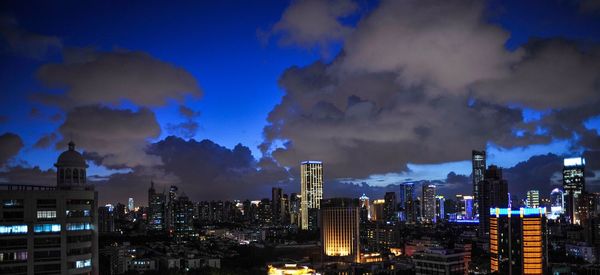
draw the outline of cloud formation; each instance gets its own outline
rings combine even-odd
[[[146,153],[146,147],[149,139],[158,137],[161,132],[154,113],[146,108],[141,108],[137,111],[113,109],[97,105],[91,105],[82,107],[76,107],[68,112],[65,121],[59,128],[59,132],[63,138],[57,145],[57,149],[64,149],[69,140],[73,140],[79,148],[83,148],[88,155],[95,156],[94,160],[99,164],[112,168],[122,168],[143,165],[149,166],[159,164],[160,158]]]
[[[24,144],[21,138],[17,135],[13,133],[5,133],[0,136],[0,167],[4,166],[7,162],[10,159],[19,153],[19,151],[23,148]]]
[[[324,1],[316,0],[298,0],[293,2],[284,12],[279,22],[276,23],[270,33],[280,36],[279,42],[285,45],[299,45],[303,47],[310,48],[317,46],[325,49],[329,43],[333,42],[340,41],[351,32],[352,28],[338,20],[354,13],[358,7],[353,1],[347,0],[328,0]]]
[[[37,97],[44,102],[60,106],[65,109],[77,106],[96,104],[107,104],[118,105],[127,101],[139,106],[152,107],[166,105],[170,99],[180,102],[187,96],[198,98],[203,95],[196,80],[188,71],[157,59],[144,52],[118,51],[112,52],[99,52],[88,49],[70,49],[65,51],[65,59],[63,63],[49,64],[42,66],[37,73],[38,78],[49,88],[65,89],[63,94],[57,95],[41,94]]]
[[[5,15],[0,15],[0,34],[7,43],[11,51],[24,55],[31,58],[40,59],[46,56],[52,50],[58,50],[62,48],[62,42],[58,37],[34,33],[25,30],[20,27],[18,21],[13,16]]]

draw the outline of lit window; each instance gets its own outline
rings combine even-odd
[[[70,223],[68,224],[67,225],[67,230],[70,231],[89,230],[93,229],[90,223]]]
[[[34,226],[34,232],[37,233],[47,233],[51,232],[53,233],[62,231],[61,230],[61,225],[59,224],[37,224],[35,225]]]
[[[40,219],[55,219],[56,217],[56,212],[55,210],[52,210],[48,211],[37,211],[37,218]]]
[[[0,225],[0,235],[4,235],[21,234],[26,234],[28,231],[27,225]]]
[[[90,267],[91,265],[91,259],[87,259],[85,260],[79,260],[75,262],[75,267],[77,268],[81,268]]]

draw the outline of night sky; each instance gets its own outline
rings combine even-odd
[[[488,163],[504,167],[510,193],[522,197],[527,189],[539,189],[544,195],[561,183],[562,157],[583,155],[587,160],[587,189],[600,192],[600,101],[600,1],[338,1],[190,1],[186,4],[145,1],[38,1],[3,1],[0,6],[0,182],[55,185],[53,164],[71,139],[89,162],[89,181],[96,185],[102,203],[124,202],[129,196],[144,204],[151,179],[161,188],[175,184],[194,200],[269,198],[271,186],[280,186],[287,192],[299,192],[299,163],[303,160],[323,160],[326,180],[325,196],[379,197],[400,182],[434,181],[445,196],[471,192],[471,149],[488,150]]]

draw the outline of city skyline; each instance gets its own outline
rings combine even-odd
[[[599,73],[593,64],[600,23],[596,11],[578,3],[525,4],[495,0],[481,4],[439,5],[448,20],[473,30],[474,37],[430,19],[429,28],[447,30],[448,36],[428,52],[413,54],[409,42],[402,39],[394,40],[399,51],[390,51],[381,37],[369,34],[405,31],[423,39],[440,39],[436,34],[414,27],[401,29],[419,16],[404,16],[402,10],[427,11],[432,3],[369,3],[345,1],[339,7],[327,2],[303,1],[245,6],[257,16],[243,16],[240,8],[229,14],[230,4],[198,3],[166,8],[156,3],[120,20],[110,20],[109,9],[122,16],[137,6],[114,7],[109,4],[72,5],[66,8],[38,2],[43,14],[28,8],[25,2],[4,2],[2,17],[2,69],[16,77],[0,81],[7,92],[3,93],[0,113],[1,181],[44,183],[53,176],[52,157],[63,150],[72,138],[88,160],[90,181],[97,183],[101,202],[125,194],[126,188],[143,189],[151,179],[161,186],[180,185],[193,199],[205,199],[217,194],[224,199],[261,196],[275,186],[298,192],[299,173],[296,163],[317,158],[328,164],[324,189],[344,197],[347,189],[373,196],[385,193],[389,184],[429,180],[437,184],[440,195],[468,194],[471,168],[469,150],[486,150],[486,162],[503,167],[511,189],[522,196],[529,188],[545,193],[560,185],[561,158],[581,155],[590,160],[600,160],[597,143],[600,120],[594,104],[598,90],[590,85]],[[454,43],[463,49],[488,55],[487,62],[474,62],[462,52],[455,52],[459,62],[441,57],[431,61],[417,56],[435,56]],[[315,29],[293,20],[312,10],[327,10],[331,5],[332,13],[310,13],[330,23]],[[555,88],[530,85],[527,76],[559,80]],[[565,79],[566,73],[547,71],[546,64],[565,61],[559,67],[576,73],[579,78]],[[390,55],[389,64],[381,60],[360,61],[374,49]],[[588,189],[599,191],[598,173],[588,173]],[[311,90],[320,91],[329,86],[333,96],[307,97]],[[186,33],[200,33],[221,39],[184,39]],[[502,69],[517,64],[540,74]],[[127,74],[111,74],[113,64],[122,64]],[[401,17],[384,28],[378,22],[389,17]],[[590,161],[590,171],[600,171],[600,161]],[[133,199],[146,204],[147,196],[140,191]],[[166,38],[158,43],[147,30],[156,29],[155,35]],[[145,26],[134,24],[147,17],[155,18]],[[91,119],[106,128],[86,127]],[[506,93],[505,88],[528,91],[520,94]],[[394,68],[399,66],[413,69],[402,74]],[[191,18],[184,23],[168,19],[174,17]],[[108,136],[104,133],[121,129],[120,135]],[[303,125],[312,135],[305,135],[298,131]],[[95,29],[99,36],[89,36],[87,29]],[[447,70],[445,64],[454,62],[455,70]],[[576,96],[564,97],[562,91],[569,91]],[[212,25],[227,26],[226,33]],[[88,20],[80,20],[72,14],[81,14]],[[243,18],[242,22],[232,22],[229,18]],[[322,79],[323,83],[312,83],[310,79]],[[198,16],[210,9],[211,16]],[[547,23],[550,16],[562,18]],[[295,117],[290,106],[298,106]],[[351,159],[364,158],[360,165]]]

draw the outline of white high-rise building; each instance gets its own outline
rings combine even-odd
[[[129,212],[135,211],[134,210],[134,199],[132,198],[128,198],[128,208]]]
[[[427,223],[436,222],[436,186],[433,184],[424,184],[422,188],[423,201],[422,208],[422,218],[423,222]]]
[[[539,190],[528,190],[526,196],[526,206],[530,208],[538,208],[540,204]]]
[[[323,197],[323,165],[321,161],[305,161],[301,163],[301,216],[302,220],[301,229],[306,230],[315,230],[318,226],[318,212],[320,208],[320,204]]]

